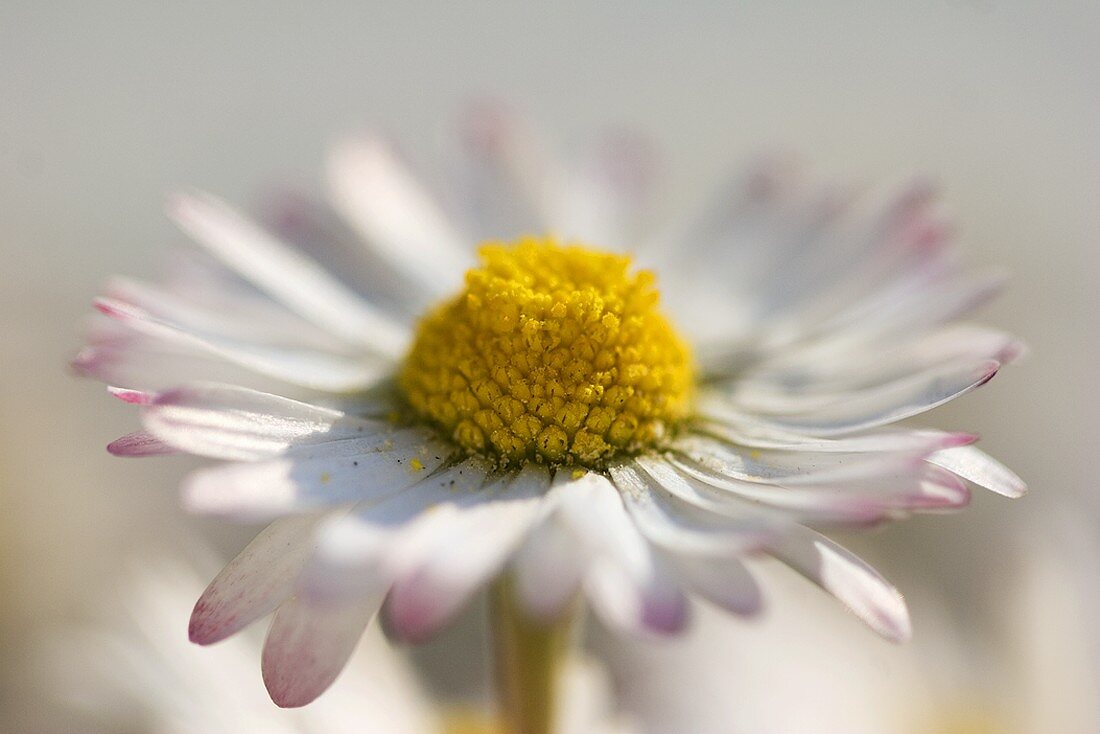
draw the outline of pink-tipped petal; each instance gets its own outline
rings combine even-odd
[[[400,431],[390,431],[364,439],[346,439],[294,447],[281,457],[271,460],[225,464],[197,470],[186,479],[182,492],[184,504],[190,511],[248,522],[264,521],[289,513],[309,512],[340,504],[379,499],[392,495],[428,476],[446,460],[451,449],[420,428]]]
[[[897,589],[866,563],[842,547],[813,531],[804,528],[798,534],[793,533],[769,548],[771,554],[837,598],[854,614],[884,638],[896,642],[908,641],[912,633],[910,618],[904,599]]]
[[[110,394],[126,403],[137,405],[150,405],[155,401],[157,394],[153,392],[122,388],[108,385],[107,389]]]
[[[293,592],[294,585],[314,549],[313,533],[319,521],[315,516],[297,516],[276,521],[263,530],[237,557],[226,566],[210,584],[195,605],[189,625],[189,638],[197,644],[207,645],[224,639],[272,611]]]
[[[584,581],[584,588],[595,612],[608,624],[628,634],[665,635],[681,631],[688,622],[688,604],[667,564],[654,551],[632,521],[614,484],[600,473],[589,472],[578,479],[573,479],[562,471],[554,480],[560,493],[559,515],[582,546],[591,562]]]
[[[436,472],[418,471],[416,483],[382,497],[366,497],[349,514],[331,519],[320,529],[316,555],[303,577],[302,587],[305,594],[321,599],[361,596],[386,589],[410,567],[423,559],[441,533],[446,533],[467,508],[491,502],[489,491],[480,491],[487,481],[491,467],[486,461],[475,457]]]
[[[740,616],[749,617],[757,615],[763,608],[763,597],[760,589],[752,575],[741,561],[731,558],[712,559],[702,558],[680,557],[675,559],[676,569],[688,588],[710,602],[727,611]]]
[[[398,158],[387,143],[377,136],[368,135],[346,141],[335,149],[329,161],[329,183],[335,205],[349,222],[363,234],[369,244],[424,291],[438,298],[446,295],[461,282],[461,275],[472,263],[471,250],[457,233],[443,211]]]
[[[1011,498],[1018,498],[1027,492],[1026,483],[1011,470],[976,447],[970,445],[942,450],[929,457],[929,462],[945,469],[963,478],[998,494]]]
[[[514,575],[517,581],[517,594],[521,603],[534,618],[549,622],[560,617],[577,594],[586,568],[586,560],[573,535],[556,516],[551,515],[531,531],[526,542],[519,548],[513,563]]]
[[[413,562],[400,572],[390,593],[387,605],[392,630],[404,640],[419,642],[433,635],[461,610],[479,588],[496,575],[524,537],[540,511],[542,497],[549,485],[549,474],[544,468],[533,466],[526,469],[514,480],[502,483],[490,501],[462,509],[448,525],[440,531],[430,544],[423,547],[423,560]]]
[[[169,455],[179,453],[179,450],[165,443],[146,431],[138,431],[121,437],[107,445],[108,452],[118,457],[140,457]]]
[[[191,328],[157,316],[139,307],[112,299],[100,298],[94,303],[100,311],[141,337],[157,341],[188,354],[220,359],[274,379],[314,389],[332,392],[346,392],[369,387],[380,379],[390,366],[387,360],[360,353],[353,354],[334,351],[259,342],[246,337],[237,338]]]
[[[993,361],[984,361],[976,364],[971,362],[953,363],[914,377],[883,385],[866,391],[849,394],[838,394],[825,401],[807,404],[806,409],[798,410],[794,404],[760,416],[761,421],[782,430],[823,437],[843,435],[893,423],[930,410],[965,394],[989,381],[998,371],[1000,363]],[[717,398],[721,404],[727,398]]]
[[[637,465],[625,464],[611,468],[611,475],[634,524],[646,539],[669,553],[711,556],[730,556],[758,549],[794,522],[791,518],[784,519],[773,514],[746,510],[739,513],[721,513],[699,507],[672,493]]]
[[[330,686],[343,669],[368,623],[378,611],[382,599],[378,596],[347,602],[318,602],[297,595],[285,601],[276,612],[264,644],[261,664],[264,682],[274,703],[283,708],[301,707],[312,702]]]
[[[230,460],[252,460],[275,457],[292,447],[329,443],[346,439],[377,438],[380,443],[395,432],[389,423],[351,417],[339,411],[241,387],[208,383],[196,383],[165,391],[143,411],[143,424],[146,429],[166,442],[190,453]]]
[[[351,291],[314,261],[274,237],[214,196],[200,192],[177,193],[168,203],[168,210],[179,226],[215,256],[246,279],[305,318],[335,335],[380,354],[391,357],[399,355],[407,338],[404,328],[380,313]]]

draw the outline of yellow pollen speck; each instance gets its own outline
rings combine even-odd
[[[571,475],[571,479],[577,480],[582,478],[586,475],[586,471],[578,468],[579,469],[574,469]]]
[[[505,467],[529,460],[599,468],[619,454],[636,452],[659,442],[688,414],[694,375],[690,351],[658,308],[659,297],[652,272],[630,272],[630,257],[557,244],[553,239],[525,238],[511,245],[488,243],[479,250],[482,265],[466,273],[465,290],[428,314],[421,322],[398,382],[414,412],[440,428],[468,453],[489,456]]]
[[[331,475],[327,472],[325,472],[320,475],[320,482],[323,484],[328,484],[331,480]]]
[[[410,462],[410,466],[413,471],[418,472],[423,471],[424,467],[423,463],[417,458],[413,458]]]

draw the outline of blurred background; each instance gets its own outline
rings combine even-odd
[[[912,732],[955,731],[942,722],[962,722],[974,731],[1022,731],[1096,732],[1100,647],[1093,611],[1100,588],[1100,497],[1090,469],[1100,437],[1094,376],[1100,353],[1096,278],[1100,259],[1100,4],[1080,2],[775,3],[696,0],[674,3],[103,2],[5,2],[0,7],[0,694],[0,731],[67,731],[43,681],[39,641],[60,626],[83,620],[116,586],[134,558],[185,554],[197,535],[226,557],[241,547],[253,531],[189,519],[177,507],[175,484],[191,464],[182,460],[130,461],[108,457],[104,445],[137,425],[133,411],[67,372],[91,298],[111,273],[152,275],[168,244],[181,238],[161,213],[165,193],[181,185],[200,185],[244,206],[285,185],[318,192],[325,149],[338,136],[371,124],[389,130],[427,171],[438,165],[439,143],[473,95],[504,98],[564,145],[581,144],[605,126],[635,128],[658,142],[668,179],[662,208],[673,214],[699,200],[730,168],[763,150],[792,150],[835,177],[874,180],[920,171],[939,180],[972,263],[1002,263],[1015,278],[982,319],[1024,336],[1032,353],[985,389],[931,415],[929,423],[982,433],[984,447],[1027,479],[1032,494],[1016,502],[979,494],[965,514],[923,518],[853,542],[912,599],[916,640],[902,650],[872,639],[837,606],[784,579],[777,580],[772,615],[761,623],[714,621],[723,654],[698,689],[721,692],[708,732],[858,731],[859,702],[873,696]],[[627,706],[674,708],[638,670],[669,669],[700,644],[609,651]],[[470,693],[469,665],[481,653],[457,632],[415,655],[433,686],[448,693]],[[794,699],[809,713],[802,724],[767,717]],[[814,710],[838,717],[850,728],[814,728]]]

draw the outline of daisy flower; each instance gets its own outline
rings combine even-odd
[[[691,593],[740,616],[758,612],[762,596],[742,558],[770,554],[830,592],[881,635],[901,641],[911,634],[904,599],[881,575],[819,531],[873,527],[918,512],[948,510],[968,503],[968,481],[1012,497],[1025,491],[1018,477],[971,445],[975,435],[894,425],[982,386],[1022,349],[1011,335],[958,321],[997,290],[999,274],[971,274],[961,266],[933,191],[920,181],[886,193],[818,184],[783,165],[768,162],[736,178],[684,226],[643,238],[650,167],[637,145],[621,140],[581,164],[559,164],[510,116],[483,111],[466,130],[467,166],[451,200],[433,195],[381,136],[365,135],[335,148],[327,171],[333,208],[300,203],[259,224],[208,193],[186,192],[171,198],[169,214],[205,253],[177,262],[164,283],[115,280],[95,305],[103,315],[75,365],[139,408],[144,429],[110,444],[116,455],[142,456],[183,452],[223,461],[188,477],[183,500],[192,511],[242,521],[273,521],[211,584],[195,606],[189,633],[198,644],[215,643],[274,611],[261,666],[269,691],[280,706],[305,705],[332,683],[369,620],[383,607],[395,634],[416,642],[439,630],[481,588],[498,578],[493,595],[505,655],[531,656],[512,671],[548,664],[554,628],[580,596],[609,627],[629,633],[670,634],[686,626]]]

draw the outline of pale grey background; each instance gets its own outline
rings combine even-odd
[[[1014,504],[983,497],[963,516],[926,520],[870,540],[862,546],[885,557],[884,570],[943,579],[963,599],[996,571],[996,559],[1014,530],[1057,497],[1096,497],[1091,463],[1099,437],[1093,379],[1098,352],[1096,298],[1100,108],[1100,4],[1092,2],[773,3],[769,2],[557,3],[5,2],[0,8],[0,461],[5,588],[0,593],[5,641],[37,628],[43,620],[74,616],[114,574],[121,555],[200,528],[228,550],[245,537],[182,517],[171,489],[184,464],[125,462],[106,456],[101,446],[134,425],[132,412],[65,373],[65,361],[79,345],[78,321],[98,286],[112,272],[148,274],[174,233],[160,212],[163,194],[180,184],[199,185],[246,204],[278,182],[316,185],[326,145],[340,134],[373,123],[390,130],[429,168],[440,135],[472,94],[507,98],[565,143],[581,141],[602,124],[626,124],[653,136],[666,151],[668,211],[690,204],[735,163],[763,149],[793,149],[835,175],[872,179],[917,169],[942,180],[972,261],[1004,263],[1016,279],[986,319],[1024,335],[1033,349],[1030,359],[939,416],[937,423],[982,432],[985,448],[1014,465],[1034,487],[1034,496]],[[15,644],[3,644],[9,692],[25,687]],[[928,553],[916,562],[905,549],[926,535]],[[963,555],[971,559],[969,575],[951,575]]]

